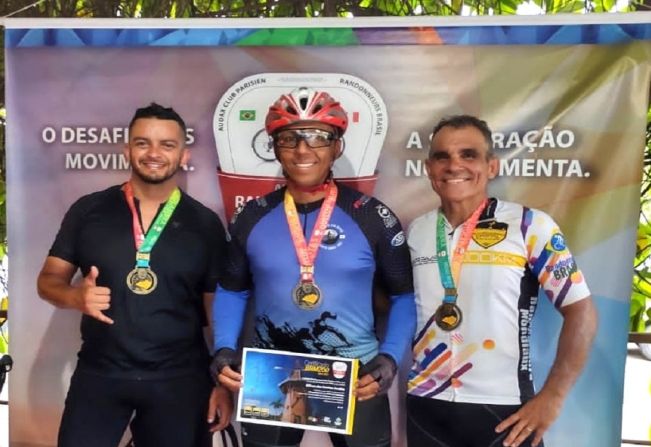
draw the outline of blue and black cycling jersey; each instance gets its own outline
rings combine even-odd
[[[397,217],[382,202],[339,184],[336,206],[324,234],[315,263],[314,279],[322,293],[319,305],[306,311],[295,304],[291,294],[299,281],[299,264],[283,207],[284,188],[248,203],[235,217],[230,227],[229,264],[214,305],[215,333],[215,348],[236,347],[248,296],[255,297],[255,347],[358,358],[365,363],[379,352],[390,354],[398,363],[411,339],[415,325],[412,274],[409,253],[401,225]],[[390,295],[392,303],[384,342],[379,343],[376,335],[373,308],[373,286],[378,286]],[[296,205],[306,240],[310,238],[323,201]]]

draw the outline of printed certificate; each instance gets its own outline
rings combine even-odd
[[[249,348],[245,348],[243,354],[242,370],[243,386],[239,394],[237,409],[237,421],[347,434],[352,434],[356,398],[353,394],[353,384],[357,377],[359,360],[355,359]]]

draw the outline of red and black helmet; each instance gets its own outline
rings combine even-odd
[[[271,135],[280,128],[299,122],[310,121],[324,123],[339,129],[341,136],[346,131],[348,123],[346,114],[340,103],[334,100],[328,93],[307,87],[298,87],[288,94],[281,96],[269,109],[265,122],[266,132]]]

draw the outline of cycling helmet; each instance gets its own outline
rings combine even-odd
[[[346,131],[348,120],[345,112],[340,103],[336,101],[327,93],[323,91],[318,91],[308,87],[298,87],[288,94],[281,96],[269,109],[265,122],[266,131],[270,136],[278,129],[298,122],[309,121],[325,123],[339,129],[340,136]]]

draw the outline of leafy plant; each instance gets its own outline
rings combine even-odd
[[[630,313],[630,332],[646,332],[651,330],[651,108],[647,115],[646,146],[644,154],[643,175],[641,186],[641,197],[640,220],[637,233],[636,256],[634,262],[634,271]]]

